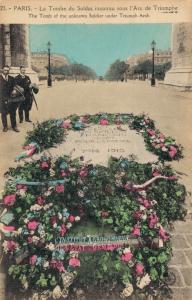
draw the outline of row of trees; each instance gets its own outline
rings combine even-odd
[[[75,79],[76,81],[79,80],[85,80],[96,79],[97,76],[94,70],[93,70],[89,67],[85,65],[77,63],[72,63],[74,64],[59,66],[61,67],[53,67],[51,68],[52,72],[52,74],[54,74],[56,78],[67,79]]]
[[[117,60],[115,62],[111,64],[108,70],[105,75],[105,79],[113,81],[114,80],[119,81],[117,80],[122,80],[122,81],[126,78],[133,78],[137,76],[141,75],[145,78],[149,76],[147,75],[152,73],[152,61],[150,60],[146,60],[131,68],[123,61]],[[170,62],[159,65],[155,65],[155,77],[160,80],[163,80],[166,72],[171,68],[171,64]]]

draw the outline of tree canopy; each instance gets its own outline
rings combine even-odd
[[[108,70],[105,75],[105,78],[108,80],[112,80],[110,81],[117,80],[121,80],[123,78],[125,71],[126,73],[127,66],[125,62],[118,59],[118,61],[117,59],[114,63],[113,62],[110,66]]]

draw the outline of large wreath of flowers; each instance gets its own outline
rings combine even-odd
[[[121,125],[127,125],[130,129],[134,129],[144,137],[145,144],[147,149],[157,155],[161,161],[167,160],[168,161],[174,160],[178,160],[183,157],[182,152],[182,146],[176,143],[175,139],[169,136],[166,136],[159,131],[155,126],[154,121],[150,119],[148,115],[143,114],[139,115],[127,114],[101,114],[89,115],[87,114],[83,116],[72,115],[63,119],[55,120],[50,120],[34,125],[33,131],[29,132],[26,138],[24,149],[27,150],[16,158],[18,160],[27,156],[31,156],[36,152],[40,152],[62,142],[65,138],[68,130],[84,130],[88,126],[95,124],[103,126],[113,125],[117,125],[117,128],[121,129]]]
[[[120,293],[122,298],[128,297],[136,290],[152,294],[169,291],[166,281],[168,274],[168,265],[171,255],[171,247],[170,236],[166,229],[171,222],[177,219],[183,219],[186,213],[183,204],[186,193],[184,186],[179,183],[176,175],[171,168],[160,163],[152,164],[140,164],[132,159],[117,158],[111,158],[107,167],[85,163],[83,157],[73,160],[67,156],[54,158],[43,155],[40,159],[27,162],[22,166],[10,169],[7,175],[9,176],[2,198],[4,210],[1,216],[1,226],[3,250],[6,255],[9,276],[23,292],[33,293],[33,299],[66,299],[73,286],[104,283],[109,282],[119,285],[122,289]],[[77,251],[67,251],[57,245],[58,238],[77,237],[87,237],[81,226],[87,228],[90,221],[96,223],[96,228],[101,230],[101,235],[106,237],[110,234],[129,236],[128,244],[117,247],[111,247],[107,245],[100,251],[92,253]],[[65,120],[63,124],[69,123],[71,127],[73,122]],[[96,230],[92,235],[98,235]]]

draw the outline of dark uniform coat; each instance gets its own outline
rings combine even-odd
[[[31,81],[29,77],[30,76],[25,75],[23,76],[20,74],[15,77],[15,83],[23,88],[24,90],[25,101],[23,101],[20,105],[20,109],[26,110],[27,111],[31,110],[33,99],[32,95],[32,91],[30,87]]]
[[[4,110],[8,108],[7,102],[8,98],[10,98],[13,88],[15,84],[14,79],[12,76],[8,75],[8,79],[7,81],[2,77],[4,76],[0,75],[0,111]],[[10,107],[11,109],[11,105],[10,103]]]

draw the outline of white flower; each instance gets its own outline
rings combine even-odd
[[[127,249],[126,247],[123,251],[124,254],[131,252],[131,250],[129,246]]]
[[[72,224],[71,223],[67,223],[66,226],[68,229],[72,227]]]
[[[42,209],[42,206],[41,206],[37,204],[34,205],[30,207],[30,211],[38,211]]]
[[[24,220],[25,225],[26,224],[30,221],[26,218]]]
[[[48,250],[53,251],[55,249],[55,245],[53,243],[49,243],[51,244],[49,244],[44,248],[50,249]]]
[[[140,195],[145,198],[147,195],[146,191],[142,190],[144,191],[140,191],[138,192],[139,194]]]
[[[76,216],[75,219],[75,221],[80,221],[80,217],[78,216]]]
[[[41,238],[45,237],[45,231],[43,229],[40,233]]]
[[[133,285],[129,283],[126,285],[126,288],[124,288],[120,296],[122,297],[120,298],[124,298],[123,299],[128,297],[132,295],[133,291]]]
[[[22,232],[22,228],[18,228],[17,232],[19,233],[17,234],[21,234]]]
[[[45,196],[50,196],[52,192],[50,191],[52,190],[49,190],[45,192],[44,195]]]
[[[30,235],[32,235],[36,232],[33,230],[32,230],[30,231]]]
[[[39,237],[35,236],[32,237],[32,242],[35,244],[37,244],[40,239]]]
[[[27,281],[23,284],[23,287],[26,291],[28,289],[29,285]]]
[[[54,223],[53,226],[53,228],[57,228],[57,223]]]
[[[81,190],[80,189],[77,193],[80,198],[83,198],[84,196],[84,192]]]
[[[145,214],[143,214],[141,218],[142,220],[146,220],[147,219],[147,215]]]
[[[45,269],[49,267],[49,261],[45,261],[43,264],[43,268],[45,268]]]
[[[142,211],[146,210],[146,208],[142,205],[141,204],[139,209]]]
[[[43,208],[44,210],[48,210],[49,208],[53,206],[53,203],[48,203],[50,204],[46,204]]]
[[[148,273],[140,279],[137,280],[137,285],[136,283],[137,287],[140,287],[138,288],[142,289],[148,285],[149,285],[149,284],[151,281],[151,279]]]
[[[25,189],[21,189],[17,191],[17,194],[22,197],[25,197],[26,193],[26,190]]]
[[[60,287],[58,284],[54,289],[52,293],[52,294],[53,299],[58,299],[62,296],[62,292]]]
[[[61,220],[63,216],[62,215],[59,211],[58,216],[59,220]]]
[[[165,147],[163,147],[160,149],[164,152],[167,152],[169,150]]]

